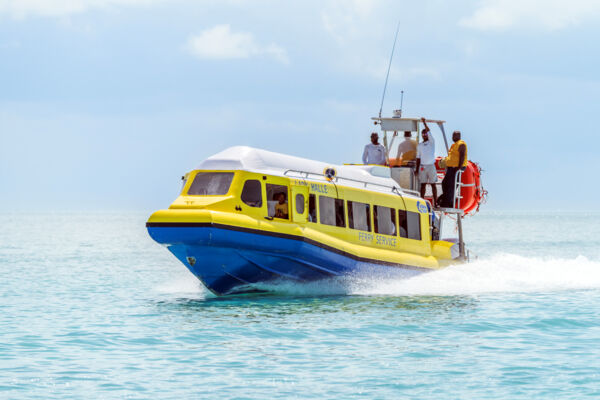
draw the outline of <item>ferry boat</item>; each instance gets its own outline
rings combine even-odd
[[[478,166],[472,167],[473,175],[477,172],[477,182],[466,182],[465,174],[457,174],[455,208],[436,209],[428,195],[422,198],[415,189],[419,186],[410,167],[390,167],[375,165],[335,165],[249,147],[235,146],[209,157],[184,176],[181,194],[167,209],[153,212],[146,225],[150,236],[169,250],[178,259],[214,294],[222,295],[261,291],[271,282],[308,282],[337,277],[370,277],[386,278],[409,277],[466,260],[468,255],[463,243],[461,222],[466,210],[472,212],[473,198],[478,206],[482,198]],[[408,131],[416,132],[418,137],[420,118],[374,118],[384,134],[384,144],[389,155],[394,140],[389,141],[388,133]],[[458,224],[458,238],[439,239],[443,220],[448,215],[454,216]],[[447,147],[442,121],[426,120],[439,125]],[[443,169],[439,168],[439,180],[443,177]],[[464,206],[468,201],[470,209]]]

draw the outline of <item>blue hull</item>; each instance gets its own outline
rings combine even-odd
[[[154,240],[166,246],[209,290],[218,295],[241,293],[256,291],[261,284],[284,281],[304,283],[342,276],[389,278],[409,277],[430,270],[425,268],[388,263],[376,260],[364,259],[301,237],[226,226],[214,224],[148,223],[147,228],[150,235]]]

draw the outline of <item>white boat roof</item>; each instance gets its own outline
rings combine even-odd
[[[337,172],[333,182],[341,185],[387,193],[399,191],[404,195],[409,196],[391,176],[389,167],[373,165],[337,165],[244,146],[233,146],[203,160],[196,169],[201,170],[241,170],[259,173],[318,181],[329,182],[324,175],[324,171],[329,168],[333,168]]]

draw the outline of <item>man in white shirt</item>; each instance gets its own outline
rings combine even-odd
[[[386,165],[386,152],[385,147],[378,142],[378,138],[379,138],[377,133],[371,133],[371,142],[365,146],[362,158],[363,164],[371,164]]]
[[[424,118],[422,118],[425,128],[421,133],[423,140],[422,142],[418,144],[416,159],[416,169],[420,183],[421,183],[420,191],[421,197],[424,197],[427,184],[431,184],[432,190],[434,207],[437,197],[437,188],[436,184],[437,180],[437,173],[435,165],[435,142],[432,135],[430,135],[430,130]]]

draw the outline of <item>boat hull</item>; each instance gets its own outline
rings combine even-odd
[[[235,294],[256,291],[264,287],[264,283],[277,282],[308,283],[338,277],[362,277],[388,279],[406,278],[432,270],[428,268],[390,263],[385,261],[363,258],[300,236],[258,230],[211,223],[148,223],[147,228],[150,235],[155,241],[164,245],[211,291],[218,295]]]

